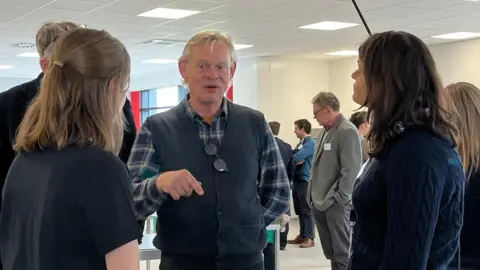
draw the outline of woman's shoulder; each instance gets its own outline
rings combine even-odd
[[[452,156],[458,156],[453,143],[449,140],[441,137],[431,132],[422,130],[414,130],[412,131],[406,131],[405,134],[400,134],[397,139],[395,139],[391,146],[390,153],[391,154],[405,155],[415,157],[419,159],[434,159],[449,158]]]
[[[78,171],[85,170],[117,170],[125,167],[125,164],[116,156],[112,153],[95,146],[83,145],[85,146],[70,146],[66,148],[59,151],[59,158],[63,158],[66,162],[65,167],[71,169],[73,168]]]
[[[389,150],[386,158],[393,166],[416,167],[422,167],[433,171],[437,174],[451,175],[453,174],[464,175],[463,168],[460,158],[452,142],[428,131],[414,131],[404,134],[394,142]]]

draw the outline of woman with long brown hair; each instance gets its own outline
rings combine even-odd
[[[433,58],[427,47],[420,39],[408,33],[391,31],[372,35],[359,48],[358,68],[351,76],[355,80],[353,98],[357,104],[367,107],[370,121],[370,131],[367,138],[371,146],[369,154],[371,158],[364,170],[354,190],[352,198],[357,217],[353,235],[352,252],[350,263],[350,270],[427,270],[445,269],[453,258],[459,245],[459,235],[462,224],[464,188],[465,177],[460,159],[455,149],[456,128],[451,121],[445,102],[445,91],[440,81]]]
[[[480,211],[480,91],[475,85],[465,82],[460,82],[447,86],[447,92],[452,101],[456,115],[456,124],[459,130],[457,138],[458,146],[458,151],[462,160],[466,172],[467,180],[464,207],[464,221],[461,234],[460,247],[460,262],[462,270],[471,270],[480,269],[480,217],[478,214]],[[458,261],[454,260],[452,264],[452,270],[458,265]]]
[[[141,235],[134,213],[129,177],[125,166],[117,156],[122,144],[123,126],[122,110],[129,82],[130,58],[123,44],[107,32],[89,29],[76,29],[60,37],[54,48],[51,65],[45,75],[38,95],[29,108],[19,128],[15,146],[17,155],[8,173],[3,191],[3,201],[0,219],[0,250],[4,269],[13,270],[35,269],[62,270],[87,269],[134,270],[139,268],[138,239]]]

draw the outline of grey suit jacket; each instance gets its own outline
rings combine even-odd
[[[318,211],[325,211],[336,202],[345,206],[351,204],[351,196],[354,182],[361,168],[363,161],[362,153],[361,138],[356,127],[349,121],[342,116],[340,116],[326,135],[324,129],[319,135],[316,144],[311,172],[311,178],[309,186],[309,193],[312,204]],[[325,137],[322,144],[322,138],[325,133]]]

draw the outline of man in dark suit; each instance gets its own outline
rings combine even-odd
[[[273,121],[268,123],[277,143],[290,182],[292,181],[293,176],[295,168],[293,161],[293,151],[291,146],[287,143],[278,137],[280,129],[280,123]],[[264,250],[264,270],[271,270],[275,269],[275,249],[274,244],[268,243],[266,248]],[[287,244],[288,224],[286,222],[284,231],[280,233],[280,249],[284,250]],[[286,215],[290,216],[290,210],[288,210]]]
[[[3,189],[5,179],[10,166],[14,159],[15,155],[12,146],[15,140],[16,132],[31,101],[35,98],[42,83],[44,72],[48,69],[54,45],[58,38],[65,33],[81,27],[71,22],[62,22],[58,23],[45,23],[38,31],[36,37],[36,45],[40,58],[40,65],[42,72],[37,78],[33,80],[14,87],[4,92],[0,93],[0,189]],[[123,162],[127,162],[134,141],[136,136],[136,127],[134,121],[130,102],[127,100],[124,106],[123,110],[127,123],[122,149],[119,155]],[[0,270],[2,269],[0,264]]]

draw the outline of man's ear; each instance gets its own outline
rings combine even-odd
[[[44,71],[44,73],[48,70],[49,66],[49,61],[50,63],[49,59],[45,57],[41,57],[39,61],[40,66],[42,70],[43,73]]]
[[[187,64],[188,64],[185,58],[183,57],[181,57],[178,62],[178,65],[179,71],[181,75],[184,80],[187,80]]]
[[[238,62],[234,61],[230,68],[230,76],[231,76],[230,80],[232,80],[234,76],[236,71],[237,63]]]

